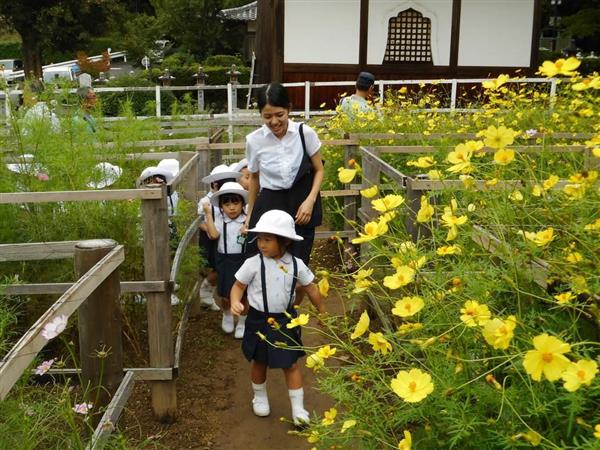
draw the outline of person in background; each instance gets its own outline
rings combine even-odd
[[[233,171],[239,172],[243,175],[236,181],[245,189],[248,190],[250,185],[250,173],[248,169],[248,163],[246,158],[244,158],[237,163],[233,163],[230,167]]]
[[[278,83],[272,83],[259,90],[257,96],[258,106],[264,125],[246,136],[246,155],[250,177],[247,228],[253,227],[264,213],[274,209],[283,210],[294,218],[297,234],[304,238],[291,244],[290,252],[301,259],[308,265],[315,235],[315,227],[321,224],[322,216],[320,190],[324,174],[324,170],[320,152],[321,143],[315,131],[307,125],[297,123],[289,119],[291,105],[286,88]],[[256,253],[256,246],[247,245],[248,255]]]
[[[214,299],[214,289],[217,285],[218,275],[216,271],[216,241],[210,239],[207,233],[202,230],[202,224],[206,222],[205,205],[209,205],[211,209],[212,217],[215,222],[221,218],[221,213],[219,209],[211,205],[211,198],[220,188],[225,182],[235,182],[242,174],[238,172],[232,171],[229,166],[224,164],[214,167],[210,174],[202,179],[203,182],[209,184],[211,190],[198,202],[198,214],[200,217],[200,222],[199,241],[201,254],[206,262],[205,269],[206,273],[199,290],[199,296],[201,304],[215,311],[220,309]]]
[[[95,118],[91,114],[95,107],[97,103],[97,98],[95,92],[91,86],[84,86],[77,89],[77,94],[80,100],[80,116],[86,123],[89,131],[93,133],[97,131],[97,126]]]
[[[304,356],[298,323],[294,320],[298,314],[295,306],[296,284],[301,285],[320,315],[325,313],[319,290],[313,282],[314,275],[300,258],[294,257],[287,251],[290,243],[302,241],[303,237],[296,233],[294,219],[286,212],[279,210],[271,210],[264,213],[249,233],[257,233],[259,254],[247,259],[235,275],[235,282],[231,290],[231,312],[236,315],[244,314],[245,308],[242,299],[246,288],[249,308],[242,345],[243,354],[251,363],[251,381],[254,394],[252,405],[255,415],[263,417],[271,414],[266,385],[267,368],[283,368],[291,404],[293,421],[297,426],[309,422],[309,413],[304,407],[303,377],[297,362],[298,358]]]
[[[358,77],[356,83],[356,89],[355,93],[342,99],[340,106],[340,111],[350,116],[354,115],[361,112],[369,112],[373,110],[373,108],[369,102],[373,98],[375,78],[370,72],[361,72]]]
[[[223,312],[221,329],[228,334],[234,332],[234,318],[230,310],[230,292],[235,280],[234,276],[244,261],[243,246],[245,239],[240,232],[246,217],[244,210],[248,192],[237,182],[226,182],[221,187],[210,199],[211,205],[204,204],[206,221],[200,225],[201,230],[205,231],[210,239],[217,242],[217,248],[215,261],[218,279],[217,290]],[[234,338],[242,339],[245,327],[246,314],[241,314],[235,327]],[[217,215],[217,221],[213,220],[213,212],[214,207],[221,213]]]

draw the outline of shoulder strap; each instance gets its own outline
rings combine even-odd
[[[268,303],[267,298],[266,277],[266,273],[263,255],[259,253],[261,265],[261,282],[262,294],[264,313],[269,314]]]
[[[303,130],[303,127],[304,123],[301,123],[299,126],[299,132],[303,149],[304,154],[308,156],[306,147],[305,138]]]
[[[226,254],[228,254],[227,241],[227,224],[223,218],[223,234],[224,252]]]
[[[290,296],[288,304],[288,310],[292,306],[292,302],[294,297],[298,273],[298,267],[296,258],[292,254],[293,270],[293,274],[292,283],[290,291]]]

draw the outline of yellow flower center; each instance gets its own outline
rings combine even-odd
[[[467,309],[466,314],[467,315],[471,316],[475,316],[476,314],[476,310],[472,308],[468,308],[470,309]]]
[[[405,304],[405,306],[404,306],[406,311],[410,312],[412,307],[411,304],[407,304],[409,303]]]
[[[586,374],[584,370],[581,370],[577,371],[577,376],[581,381],[585,381],[585,378]]]
[[[542,356],[543,361],[547,363],[551,363],[553,359],[553,354],[551,353],[544,353]]]
[[[504,325],[498,328],[498,332],[499,334],[504,335],[508,334],[508,330],[506,326]]]
[[[415,381],[413,381],[409,383],[408,387],[411,392],[415,392],[417,387],[417,385]]]

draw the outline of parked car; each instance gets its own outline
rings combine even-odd
[[[66,79],[72,81],[76,80],[80,73],[80,67],[76,64],[65,66],[51,67],[43,69],[43,81],[47,83],[54,81],[58,79]]]
[[[23,70],[23,64],[21,60],[17,59],[0,59],[0,76],[4,77],[10,74],[15,71]]]

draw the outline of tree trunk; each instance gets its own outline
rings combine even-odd
[[[37,79],[42,78],[42,52],[39,44],[40,40],[36,33],[29,30],[18,30],[22,40],[22,46],[24,69],[25,77]]]

